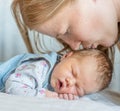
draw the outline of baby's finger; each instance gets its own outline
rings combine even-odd
[[[61,99],[65,99],[68,100],[69,99],[68,94],[59,94],[59,98]]]
[[[58,97],[61,99],[63,99],[63,94],[58,94]]]
[[[68,94],[68,99],[70,100],[74,100],[74,95],[72,94]]]
[[[69,95],[67,94],[63,94],[63,98],[67,100],[69,100]]]
[[[80,99],[79,98],[79,96],[74,95],[74,100]]]

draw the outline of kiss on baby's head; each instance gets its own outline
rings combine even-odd
[[[92,49],[88,49],[90,50],[85,50],[73,52],[68,53],[67,55],[62,58],[61,62],[58,63],[55,67],[51,76],[51,84],[55,91],[59,93],[68,93],[76,95],[83,96],[83,95],[99,91],[107,87],[109,84],[111,80],[112,74],[112,70],[113,70],[111,61],[110,60],[104,53],[98,50]]]

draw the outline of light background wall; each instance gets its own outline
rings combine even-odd
[[[13,17],[11,13],[10,5],[11,5],[12,0],[0,0],[0,62],[3,61],[7,60],[13,56],[18,54],[27,52],[27,50],[23,41],[16,25]],[[115,70],[113,76],[112,85],[111,83],[110,87],[112,90],[120,92],[120,53],[116,48],[116,52],[115,56],[116,54],[115,63]]]
[[[120,92],[120,52],[116,46],[115,51],[115,56],[114,67],[114,71],[112,80],[112,84],[110,85],[111,89],[115,90],[116,91]]]
[[[8,59],[13,56],[17,54],[23,53],[27,51],[24,44],[22,38],[21,40],[21,36],[18,30],[14,19],[11,13],[10,5],[12,1],[13,0],[0,0],[0,61],[3,61]]]

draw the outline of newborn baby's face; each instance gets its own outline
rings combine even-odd
[[[68,93],[80,96],[98,91],[98,85],[96,81],[97,75],[98,74],[96,70],[97,69],[96,60],[92,57],[85,57],[79,60],[75,59],[77,58],[70,57],[68,58],[66,58],[56,65],[53,71],[51,78],[51,85],[54,89],[56,92],[61,93]]]

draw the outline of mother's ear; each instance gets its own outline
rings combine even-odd
[[[72,56],[74,52],[72,51],[70,52],[69,52],[62,56],[61,60],[63,60],[63,59],[71,56],[71,54]]]

